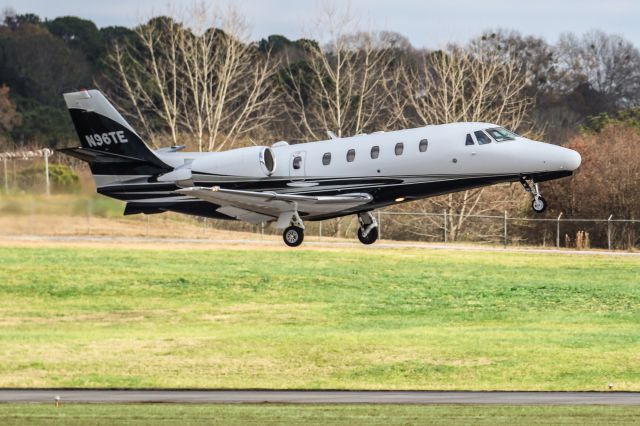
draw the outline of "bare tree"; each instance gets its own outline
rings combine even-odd
[[[490,52],[479,50],[465,50],[454,47],[448,52],[438,51],[425,55],[420,66],[416,71],[406,67],[398,68],[402,91],[389,92],[393,97],[405,99],[407,104],[400,102],[395,103],[406,107],[409,111],[399,115],[406,126],[413,125],[439,124],[463,121],[484,121],[497,123],[512,129],[519,129],[531,104],[531,100],[522,95],[527,82],[520,70],[518,62],[495,56]]]
[[[496,60],[500,59],[504,61],[515,62],[519,69],[524,75],[527,87],[526,92],[528,96],[535,97],[545,93],[551,89],[553,84],[558,78],[556,70],[555,53],[553,47],[541,38],[533,36],[525,36],[517,31],[499,28],[491,31],[486,31],[480,36],[470,41],[469,45],[472,50],[490,52],[492,57]]]
[[[533,100],[524,95],[527,84],[526,75],[511,55],[472,45],[465,49],[451,45],[447,51],[439,51],[426,54],[418,68],[400,67],[397,72],[398,85],[389,88],[388,93],[393,102],[397,117],[404,127],[465,121],[478,121],[495,123],[511,129],[527,132],[525,118]],[[487,189],[479,188],[430,199],[418,204],[418,208],[430,211],[448,211],[446,226],[440,218],[430,218],[433,222],[446,227],[451,241],[456,240],[467,224],[469,216],[505,208],[509,205],[509,198],[492,190],[492,199],[482,200]]]
[[[372,129],[374,124],[379,124],[386,108],[387,99],[383,89],[387,79],[391,77],[389,70],[393,57],[390,53],[392,48],[403,44],[393,33],[357,31],[357,23],[348,12],[340,13],[331,8],[325,8],[322,16],[318,23],[318,27],[322,31],[316,36],[319,40],[330,39],[324,47],[312,42],[307,43],[307,58],[302,67],[299,63],[287,63],[286,77],[283,81],[289,107],[288,112],[297,127],[300,138],[322,139],[328,130],[333,131],[339,137],[355,135]]]
[[[113,79],[108,86],[114,89],[108,93],[115,104],[128,104],[133,108],[122,108],[126,114],[140,124],[151,139],[152,143],[162,134],[168,133],[171,143],[178,144],[179,83],[178,70],[179,65],[178,54],[178,41],[183,28],[177,21],[167,17],[159,17],[135,28],[136,39],[133,43],[125,44],[116,43],[109,52],[106,61],[112,72]]]
[[[109,54],[108,61],[117,79],[112,86],[119,86],[119,91],[115,93],[116,101],[124,101],[133,106],[134,116],[150,134],[169,133],[172,143],[177,143],[185,134],[196,143],[198,149],[219,150],[232,145],[240,138],[266,124],[272,118],[271,107],[279,95],[275,88],[275,65],[267,54],[260,54],[254,44],[246,42],[248,31],[243,19],[233,8],[223,11],[208,8],[204,3],[192,5],[180,22],[170,18],[156,18],[136,28],[136,41],[127,45],[115,45]]]
[[[581,84],[587,84],[604,98],[599,100],[600,104],[604,101],[609,103],[605,107],[611,110],[632,105],[637,105],[640,100],[640,52],[632,43],[617,35],[607,34],[601,31],[591,31],[580,37],[570,34],[562,34],[556,47],[558,59],[558,67],[563,76],[559,89],[566,91],[571,91]]]
[[[235,10],[230,9],[224,14],[217,13],[209,14],[203,5],[194,14],[196,37],[189,34],[182,37],[181,52],[184,58],[184,80],[186,96],[182,112],[183,122],[188,129],[197,136],[199,146],[203,146],[203,137],[206,133],[206,145],[209,150],[219,150],[233,144],[238,138],[263,126],[274,116],[272,107],[278,95],[275,85],[276,64],[270,60],[269,54],[262,56],[257,52],[256,45],[245,42],[248,35],[248,28],[243,18]]]

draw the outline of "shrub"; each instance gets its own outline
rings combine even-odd
[[[59,164],[49,164],[49,176],[52,192],[77,192],[80,188],[80,184],[79,177],[67,166]],[[44,188],[45,182],[45,164],[37,164],[22,170],[16,174],[16,185],[23,190],[35,190],[40,188]]]

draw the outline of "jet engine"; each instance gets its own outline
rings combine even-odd
[[[196,159],[190,167],[194,171],[224,175],[254,177],[264,177],[269,176],[275,171],[276,165],[276,158],[274,152],[270,147],[260,146],[253,146],[216,153],[200,159]]]

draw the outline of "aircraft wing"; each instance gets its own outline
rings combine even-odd
[[[181,189],[176,192],[204,200],[220,206],[217,211],[235,218],[252,223],[258,223],[277,219],[282,213],[295,211],[312,215],[336,212],[368,203],[373,199],[371,195],[364,193],[348,194],[333,196],[322,196],[283,194],[270,191],[263,192],[225,189],[215,186],[211,188],[203,187],[190,187]]]

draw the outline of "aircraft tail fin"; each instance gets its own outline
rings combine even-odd
[[[123,117],[98,90],[83,90],[77,92],[67,93],[63,95],[77,133],[80,140],[81,147],[60,149],[63,153],[73,156],[89,163],[96,182],[100,186],[99,176],[109,176],[108,181],[113,181],[114,175],[133,176],[151,176],[165,173],[173,169],[158,158]]]

